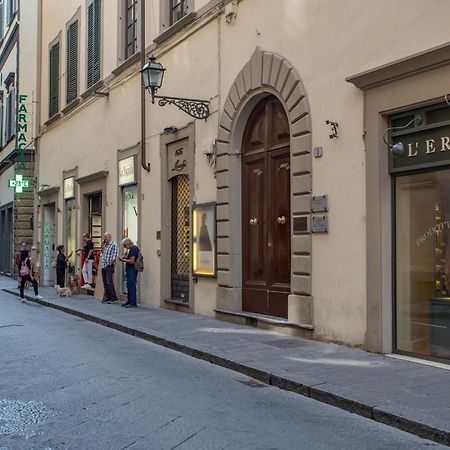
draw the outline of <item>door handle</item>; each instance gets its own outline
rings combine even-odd
[[[283,225],[286,223],[286,218],[285,216],[281,216],[277,218],[277,223]]]
[[[257,218],[250,218],[249,222],[251,226],[252,225],[257,225]]]

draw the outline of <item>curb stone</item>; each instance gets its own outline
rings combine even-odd
[[[301,395],[384,424],[418,436],[450,447],[450,432],[397,415],[385,411],[379,407],[365,404],[327,391],[319,387],[323,384],[309,385],[303,384],[287,378],[229,359],[206,352],[148,332],[131,328],[121,324],[57,304],[25,295],[27,300],[80,318],[150,342],[164,347],[233,371],[240,373],[272,386]],[[19,292],[4,287],[3,291],[19,298]]]

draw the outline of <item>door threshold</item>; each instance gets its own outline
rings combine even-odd
[[[421,358],[398,354],[399,353],[391,353],[389,354],[385,354],[385,356],[392,358],[406,361],[420,364],[425,365],[450,371],[450,364],[442,363],[439,362]]]
[[[163,301],[166,303],[173,304],[188,307],[190,306],[189,302],[184,301],[180,300],[171,299],[167,299]]]
[[[229,316],[242,317],[240,318],[250,319],[259,322],[275,325],[281,327],[297,328],[309,330],[314,330],[314,326],[306,324],[299,324],[288,321],[288,319],[274,316],[265,315],[257,313],[248,312],[240,311],[233,311],[222,309],[217,308],[213,310],[218,314],[221,314]]]

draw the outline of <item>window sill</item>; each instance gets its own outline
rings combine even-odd
[[[104,87],[104,82],[103,80],[99,80],[93,85],[80,95],[83,100],[87,98],[93,94],[96,91]]]
[[[69,113],[69,112],[77,106],[81,101],[82,100],[78,97],[71,102],[63,109],[62,108],[62,113],[65,114]]]
[[[184,28],[196,20],[197,16],[195,12],[193,12],[188,14],[171,26],[156,38],[154,39],[154,43],[160,45],[165,42]]]
[[[45,126],[49,126],[53,123],[57,121],[63,115],[59,112],[58,112],[50,118],[44,123]]]
[[[140,60],[140,55],[141,57],[140,51],[138,51],[123,62],[116,68],[112,70],[112,74],[116,76],[120,75],[122,73],[127,69],[132,66]]]
[[[15,137],[15,134],[12,135],[7,139],[3,145],[2,149],[7,147],[9,144],[9,143],[13,141]]]

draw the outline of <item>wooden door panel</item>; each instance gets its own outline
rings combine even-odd
[[[269,289],[273,290],[288,291],[290,283],[291,255],[290,192],[290,156],[289,147],[269,152],[269,165],[268,172],[270,177],[269,188],[269,216],[268,220],[269,224],[269,258],[271,270],[270,271]]]
[[[265,160],[264,155],[257,157],[247,158],[244,164],[244,178],[245,182],[243,186],[244,202],[244,211],[242,219],[243,223],[243,233],[245,250],[243,281],[244,286],[260,288],[266,288],[267,284],[266,251],[266,207],[265,196],[266,174]]]

